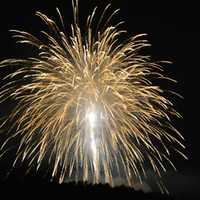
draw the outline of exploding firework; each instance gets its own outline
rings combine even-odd
[[[110,4],[105,9],[94,29],[93,25],[96,7],[86,22],[87,30],[84,34],[78,22],[78,1],[72,1],[73,5],[74,18],[70,35],[66,32],[62,16],[57,8],[62,27],[58,26],[55,22],[40,12],[35,12],[45,23],[50,30],[49,32],[41,31],[44,36],[44,41],[27,32],[12,30],[19,43],[28,44],[37,49],[37,56],[25,59],[8,59],[0,62],[0,68],[17,67],[16,71],[7,76],[8,83],[2,86],[0,90],[0,99],[1,103],[10,98],[16,100],[17,104],[15,108],[3,123],[2,128],[10,121],[14,122],[12,127],[8,130],[9,136],[0,149],[4,152],[9,141],[17,137],[21,138],[14,163],[28,160],[30,167],[33,163],[37,163],[37,170],[46,159],[53,165],[52,172],[52,177],[59,176],[59,181],[62,182],[74,174],[78,177],[80,173],[83,181],[90,181],[94,183],[105,182],[113,185],[113,176],[116,175],[125,178],[130,186],[146,177],[145,165],[149,165],[159,178],[166,169],[163,163],[167,162],[175,168],[170,159],[170,150],[167,144],[184,157],[179,149],[185,147],[181,142],[183,138],[170,122],[170,117],[175,116],[180,117],[179,113],[173,108],[173,104],[163,95],[163,90],[150,81],[150,77],[173,80],[162,75],[162,62],[153,62],[149,56],[141,55],[141,49],[150,46],[143,33],[130,38],[126,42],[120,43],[120,35],[126,31],[120,29],[121,22],[113,26],[109,25],[111,19],[118,11],[113,12],[105,23],[105,17],[109,10]],[[15,134],[11,134],[14,130]]]

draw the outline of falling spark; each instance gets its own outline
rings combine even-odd
[[[8,59],[0,62],[0,68],[11,67],[17,67],[16,71],[4,78],[9,81],[0,88],[0,102],[2,103],[9,98],[16,100],[17,104],[15,108],[0,127],[7,127],[12,120],[13,124],[8,131],[9,136],[0,149],[5,153],[5,149],[9,142],[17,137],[21,138],[14,163],[21,161],[28,160],[31,167],[35,161],[39,170],[46,157],[53,166],[52,177],[58,176],[61,184],[66,178],[70,178],[73,173],[82,175],[82,181],[88,181],[92,176],[92,182],[97,183],[101,181],[113,184],[114,173],[127,180],[128,184],[132,186],[139,181],[143,181],[146,174],[145,166],[149,164],[158,177],[158,185],[163,185],[159,178],[166,170],[165,161],[174,167],[170,157],[172,148],[178,153],[186,158],[181,149],[185,148],[182,143],[183,137],[171,124],[170,118],[174,116],[180,117],[179,113],[173,108],[173,104],[163,95],[163,90],[151,82],[151,77],[159,79],[173,80],[162,75],[162,62],[153,62],[149,56],[141,55],[141,50],[151,45],[144,38],[146,34],[139,34],[122,43],[119,42],[119,38],[125,31],[119,28],[122,22],[110,27],[110,21],[119,10],[114,11],[103,24],[110,7],[110,3],[105,9],[95,28],[93,29],[96,7],[87,20],[87,33],[81,31],[78,21],[78,1],[73,1],[74,22],[71,26],[71,35],[65,30],[64,21],[58,9],[57,9],[61,22],[62,28],[44,14],[36,12],[49,28],[49,32],[41,31],[45,38],[44,42],[28,32],[13,30],[18,43],[28,44],[38,50],[37,56],[25,59]]]

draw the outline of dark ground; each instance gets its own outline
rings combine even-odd
[[[14,169],[11,173],[6,176],[1,176],[0,189],[0,194],[3,198],[0,199],[9,199],[13,198],[13,197],[17,199],[44,198],[50,197],[54,199],[65,198],[63,199],[80,198],[91,198],[95,199],[99,198],[124,199],[145,200],[183,200],[185,199],[198,200],[196,184],[190,184],[194,185],[193,191],[189,190],[185,187],[186,192],[177,190],[177,193],[173,191],[168,194],[161,194],[160,192],[156,191],[146,193],[141,190],[137,190],[137,191],[132,188],[124,187],[126,186],[111,187],[107,184],[103,184],[93,185],[86,183],[78,182],[80,183],[74,183],[76,182],[58,184],[57,180],[50,180],[50,173],[42,171],[36,173],[32,171],[25,175],[27,167],[22,166],[19,168]],[[180,186],[174,185],[179,189]],[[185,188],[180,188],[183,190]]]
[[[65,183],[59,185],[55,183],[50,183],[39,177],[31,175],[26,177],[23,181],[18,179],[17,177],[13,177],[8,179],[0,184],[1,191],[5,192],[7,198],[10,197],[17,197],[22,198],[27,197],[27,199],[36,197],[40,198],[45,197],[55,197],[56,199],[60,197],[64,199],[75,198],[79,197],[80,198],[87,198],[87,197],[96,199],[99,198],[105,198],[120,199],[122,198],[127,199],[132,198],[130,199],[147,200],[172,200],[174,199],[172,195],[162,194],[157,192],[145,193],[141,191],[136,191],[132,188],[128,188],[123,186],[112,188],[107,184],[101,185],[103,184],[94,185],[78,183]],[[12,192],[6,192],[8,191],[14,191]]]
[[[18,171],[7,179],[3,178],[2,174],[7,170],[6,163],[9,158],[0,161],[0,199],[9,199],[1,196],[4,192],[7,196],[20,197],[25,197],[28,199],[35,197],[40,198],[42,195],[46,200],[48,194],[52,194],[53,199],[69,199],[70,194],[75,196],[80,195],[80,200],[83,195],[91,196],[95,199],[99,196],[107,198],[108,193],[112,199],[118,198],[139,200],[146,199],[199,199],[200,187],[199,181],[200,177],[199,171],[200,167],[199,156],[199,113],[198,109],[199,105],[199,58],[200,36],[199,6],[194,4],[194,0],[187,3],[175,1],[160,1],[159,3],[150,1],[120,0],[85,0],[81,2],[82,15],[87,16],[89,11],[96,5],[102,9],[106,5],[112,1],[113,9],[121,8],[120,16],[116,18],[126,21],[125,27],[128,31],[128,36],[139,33],[147,33],[152,46],[150,52],[155,60],[163,59],[170,60],[175,64],[167,71],[171,77],[176,79],[179,83],[172,89],[184,96],[184,100],[174,100],[173,102],[180,113],[184,116],[184,120],[180,121],[175,121],[175,125],[185,137],[187,150],[188,161],[177,159],[176,164],[178,171],[177,175],[169,174],[167,178],[167,183],[173,194],[172,196],[161,195],[157,193],[146,194],[122,187],[113,189],[108,186],[100,186],[66,184],[58,185],[54,183],[48,183],[48,181],[33,173],[25,178]],[[24,48],[20,45],[16,45],[8,30],[11,29],[18,29],[32,32],[38,34],[43,27],[38,19],[34,15],[37,10],[41,11],[56,20],[56,7],[60,7],[66,23],[71,22],[71,0],[39,1],[28,0],[26,1],[21,0],[15,1],[8,0],[6,1],[1,1],[0,12],[0,60],[7,58],[31,56],[31,52],[28,48]],[[0,113],[5,112],[14,105],[0,106]],[[0,80],[4,77],[5,73],[0,71]]]

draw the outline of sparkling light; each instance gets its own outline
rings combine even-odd
[[[146,176],[145,164],[149,164],[149,168],[153,169],[158,179],[166,172],[165,165],[166,161],[175,169],[171,160],[171,150],[173,149],[182,156],[186,158],[182,151],[184,147],[182,143],[183,137],[173,126],[170,119],[172,116],[181,117],[179,113],[173,108],[172,102],[163,95],[163,90],[152,82],[151,78],[173,80],[162,75],[163,68],[161,64],[166,62],[153,62],[150,56],[142,55],[140,50],[150,45],[144,37],[147,34],[139,34],[122,43],[120,35],[126,31],[118,29],[123,22],[113,25],[109,25],[111,18],[119,11],[117,10],[107,18],[110,5],[106,7],[98,22],[93,20],[96,10],[88,17],[85,34],[81,31],[78,21],[78,0],[73,0],[74,22],[71,26],[71,34],[65,30],[65,26],[59,10],[57,10],[62,24],[62,29],[52,20],[40,12],[36,13],[50,29],[49,33],[41,31],[45,38],[44,42],[29,33],[23,31],[11,30],[16,33],[15,37],[19,39],[18,43],[24,43],[33,46],[38,50],[38,54],[35,58],[19,59],[8,59],[0,62],[0,68],[7,67],[16,67],[17,70],[5,77],[10,81],[0,88],[0,103],[4,102],[10,97],[17,101],[17,106],[11,113],[1,127],[9,127],[8,122],[13,121],[13,125],[7,132],[9,136],[8,140],[3,144],[1,149],[6,151],[4,148],[9,141],[17,137],[21,138],[15,161],[28,159],[31,167],[35,161],[38,169],[47,157],[53,166],[52,177],[59,176],[59,182],[63,182],[66,178],[70,178],[74,174],[81,174],[84,181],[92,179],[92,183],[98,183],[100,179],[113,185],[113,176],[116,174],[126,179],[129,185],[133,186],[135,182],[142,181]],[[158,185],[164,188],[159,180]]]

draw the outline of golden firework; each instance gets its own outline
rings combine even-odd
[[[173,143],[173,149],[185,157],[177,147],[185,148],[180,141],[184,137],[173,127],[170,121],[170,116],[181,116],[174,110],[173,105],[163,94],[163,89],[151,83],[150,77],[173,80],[163,76],[161,62],[153,62],[149,56],[141,55],[140,50],[151,45],[144,39],[145,33],[129,38],[126,42],[120,43],[119,36],[126,31],[119,29],[121,22],[113,26],[108,25],[110,20],[119,10],[113,11],[103,27],[103,22],[110,6],[106,7],[94,30],[93,25],[96,7],[87,20],[87,30],[84,34],[80,29],[78,21],[78,1],[73,1],[74,22],[71,26],[71,34],[66,33],[63,20],[59,10],[57,9],[62,25],[62,29],[52,20],[40,12],[35,12],[45,23],[50,30],[49,32],[41,31],[44,36],[44,42],[28,32],[13,30],[18,42],[28,44],[37,48],[38,52],[37,56],[25,59],[9,59],[0,62],[0,68],[14,66],[18,69],[6,77],[10,81],[0,88],[0,101],[4,102],[7,98],[13,98],[17,103],[16,107],[2,124],[2,127],[11,120],[15,123],[11,128],[9,137],[2,146],[2,152],[8,141],[18,136],[21,138],[15,161],[29,160],[30,165],[36,161],[38,169],[46,157],[53,164],[52,177],[59,176],[60,183],[64,181],[66,177],[71,177],[73,173],[81,175],[83,182],[92,179],[92,183],[106,182],[112,185],[114,173],[126,179],[129,185],[133,186],[136,181],[142,181],[146,174],[144,167],[147,162],[159,177],[166,171],[163,161],[167,161],[175,168],[170,159],[170,153],[166,143]],[[16,134],[10,134],[14,129]]]

